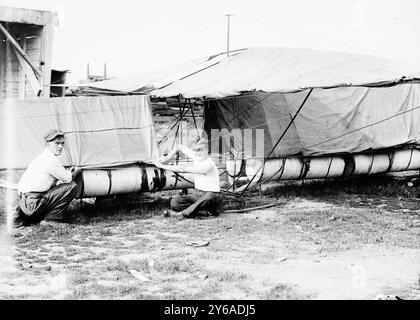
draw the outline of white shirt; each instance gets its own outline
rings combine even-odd
[[[207,158],[206,160],[202,161],[194,161],[194,167],[201,170],[206,172],[206,174],[193,174],[194,178],[195,189],[208,192],[220,192],[219,173],[217,167],[214,162],[211,158]]]
[[[22,176],[18,184],[18,191],[23,193],[30,192],[44,192],[55,186],[57,182],[68,183],[72,181],[72,176],[70,171],[66,170],[55,155],[50,150],[46,149],[32,161],[27,169]]]

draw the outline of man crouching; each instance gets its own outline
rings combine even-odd
[[[81,172],[80,168],[74,167],[69,171],[64,168],[57,157],[61,155],[64,147],[65,142],[64,133],[58,130],[50,130],[44,137],[45,147],[44,151],[31,162],[18,183],[18,197],[15,212],[15,220],[17,225],[21,224],[26,225],[38,222],[43,219],[54,222],[66,222],[67,217],[65,215],[66,209],[77,193],[77,184],[73,181]]]
[[[158,162],[154,163],[157,167],[179,173],[191,173],[194,177],[194,185],[195,189],[202,191],[202,195],[194,195],[182,194],[175,196],[171,199],[171,209],[179,215],[185,218],[193,218],[200,215],[212,215],[217,216],[219,212],[220,199],[219,198],[220,187],[219,182],[219,173],[217,167],[212,159],[208,157],[207,144],[203,139],[194,146],[192,150],[182,145],[172,150],[167,156],[160,158]],[[180,165],[165,165],[161,163],[170,160],[177,151],[180,151],[193,160],[193,164],[184,166]],[[167,215],[170,215],[168,211]]]

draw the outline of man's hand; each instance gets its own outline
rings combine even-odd
[[[169,161],[179,150],[179,146],[175,146],[173,149],[168,152],[168,154],[163,156],[159,158],[159,161],[163,163]]]
[[[160,157],[157,161],[162,163],[168,161],[170,159],[167,154],[165,157],[165,155],[161,157]]]
[[[181,173],[186,172],[184,168],[185,167],[183,167],[179,165],[167,165],[161,163],[161,162],[154,160],[156,161],[152,161],[152,164],[159,168],[166,170],[173,171],[173,172],[177,172]]]
[[[79,167],[75,166],[73,167],[71,167],[70,171],[72,174],[72,178],[73,180],[80,174],[82,170]]]

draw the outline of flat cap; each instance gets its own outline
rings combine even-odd
[[[52,141],[58,137],[64,137],[64,133],[60,130],[53,129],[49,131],[44,135],[44,140],[45,142],[49,142]]]

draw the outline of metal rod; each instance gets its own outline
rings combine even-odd
[[[230,52],[229,46],[230,42],[230,18],[232,15],[230,14],[228,14],[226,15],[228,19],[227,20],[227,55],[229,58]]]
[[[236,209],[226,210],[221,213],[240,213],[247,212],[255,210],[263,209],[272,207],[277,205],[284,204],[284,202],[278,202],[270,204],[255,207],[240,209]]]

